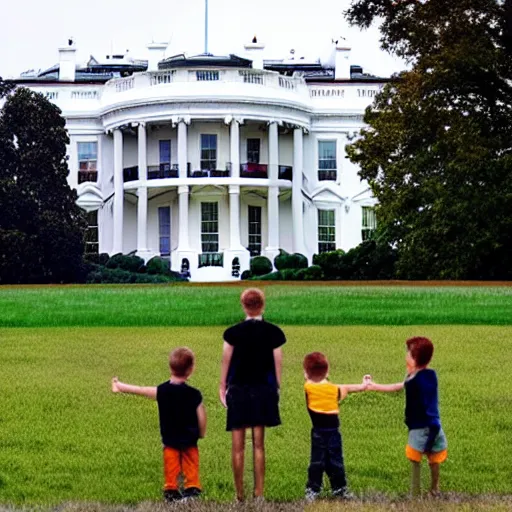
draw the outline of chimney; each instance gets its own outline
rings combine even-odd
[[[336,44],[335,59],[335,79],[351,79],[350,64],[350,58],[351,48],[347,44],[340,43],[342,44]]]
[[[253,69],[263,69],[263,51],[266,46],[262,43],[258,42],[257,38],[255,35],[250,43],[244,45],[246,59],[252,60],[252,65]]]
[[[76,62],[76,47],[73,39],[69,38],[67,46],[59,47],[59,81],[68,81],[75,82]]]
[[[168,43],[155,43],[153,42],[147,45],[149,58],[148,59],[148,66],[147,71],[158,71],[158,64],[164,57],[164,53],[168,46]]]

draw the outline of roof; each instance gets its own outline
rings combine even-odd
[[[157,67],[161,70],[186,67],[225,67],[248,68],[252,68],[252,61],[232,54],[228,56],[217,56],[210,54],[202,54],[189,57],[184,54],[179,54],[160,61]]]

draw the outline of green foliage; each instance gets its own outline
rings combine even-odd
[[[337,250],[313,255],[313,264],[316,266],[320,266],[324,274],[325,280],[331,280],[340,279],[340,276],[346,274],[345,265],[343,259],[345,252],[340,249]]]
[[[91,254],[85,254],[84,256],[84,260],[90,263],[92,263],[98,265],[106,265],[107,261],[111,258],[110,257],[107,253],[102,253],[98,254],[94,253],[89,253]]]
[[[280,269],[281,278],[282,280],[289,281],[296,280],[297,278],[297,269],[289,268],[285,268],[281,270]]]
[[[105,265],[108,269],[117,269],[117,268],[128,271],[128,272],[141,273],[145,271],[144,263],[143,259],[137,256],[133,255],[125,255],[118,253],[109,258]]]
[[[253,276],[262,276],[271,272],[273,267],[271,261],[267,257],[263,256],[254,256],[250,261],[250,270]]]
[[[252,276],[251,272],[250,270],[246,270],[242,272],[241,276],[241,280],[246,280],[251,278]]]
[[[290,269],[294,269],[307,268],[308,264],[307,258],[303,255],[299,253],[290,254],[281,248],[279,254],[275,257],[274,261],[274,265],[277,270]]]
[[[512,137],[512,84],[511,33],[503,2],[492,0],[458,0],[454,2],[423,1],[354,0],[347,14],[349,22],[367,28],[373,21],[381,23],[383,48],[410,61],[412,69],[402,73],[386,86],[367,110],[364,118],[369,127],[362,132],[362,137],[346,149],[350,159],[361,167],[360,177],[368,181],[380,205],[378,210],[379,222],[387,229],[389,240],[398,251],[397,277],[407,279],[512,279],[512,153],[509,148]]]
[[[182,280],[171,276],[159,274],[152,275],[148,274],[132,272],[123,269],[119,267],[115,268],[96,266],[87,276],[87,284],[148,284],[165,283],[177,280]]]
[[[276,271],[267,274],[261,275],[256,275],[251,277],[250,279],[253,280],[264,280],[271,281],[282,280],[282,275],[280,271]]]
[[[169,266],[169,262],[157,256],[155,256],[148,261],[146,266],[148,274],[161,274],[166,275],[170,273]]]
[[[67,183],[68,169],[66,153],[66,145],[69,141],[61,111],[41,95],[21,87],[10,93],[11,86],[0,81],[0,96],[7,95],[0,113],[0,204],[2,208],[0,219],[0,283],[45,283],[80,282],[83,278],[84,235],[86,224],[83,212],[76,204],[76,194]]]
[[[324,273],[322,269],[319,265],[313,265],[305,269],[298,270],[298,276],[301,276],[299,280],[312,281],[318,281],[324,279]]]

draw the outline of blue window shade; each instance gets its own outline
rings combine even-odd
[[[170,230],[171,226],[170,211],[170,207],[158,207],[159,225],[159,247],[161,256],[166,256],[170,255]]]
[[[97,160],[97,142],[77,142],[78,161]]]
[[[171,141],[169,140],[159,140],[159,145],[160,163],[170,163],[171,161]]]

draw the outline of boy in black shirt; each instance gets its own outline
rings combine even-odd
[[[265,427],[274,427],[281,423],[279,412],[279,390],[281,377],[282,346],[286,341],[284,333],[278,326],[264,321],[262,316],[265,304],[264,293],[257,289],[246,289],[241,296],[241,303],[246,316],[246,320],[225,330],[219,394],[221,402],[227,409],[227,425],[226,430],[232,432],[232,464],[237,497],[240,502],[244,499],[244,484],[243,479],[244,465],[245,433],[247,428],[252,429],[252,437],[254,468],[254,497],[263,497],[265,465],[264,438]]]
[[[169,362],[171,373],[171,378],[157,387],[143,387],[122,383],[115,376],[112,380],[112,391],[116,393],[121,392],[141,395],[157,401],[159,413],[160,429],[163,446],[165,484],[164,489],[164,499],[170,502],[199,496],[201,492],[201,487],[199,479],[199,456],[197,442],[199,438],[204,438],[206,429],[206,415],[201,392],[185,383],[194,370],[194,354],[189,348],[176,348],[170,355]],[[181,472],[184,476],[184,490],[180,493],[178,478]]]

